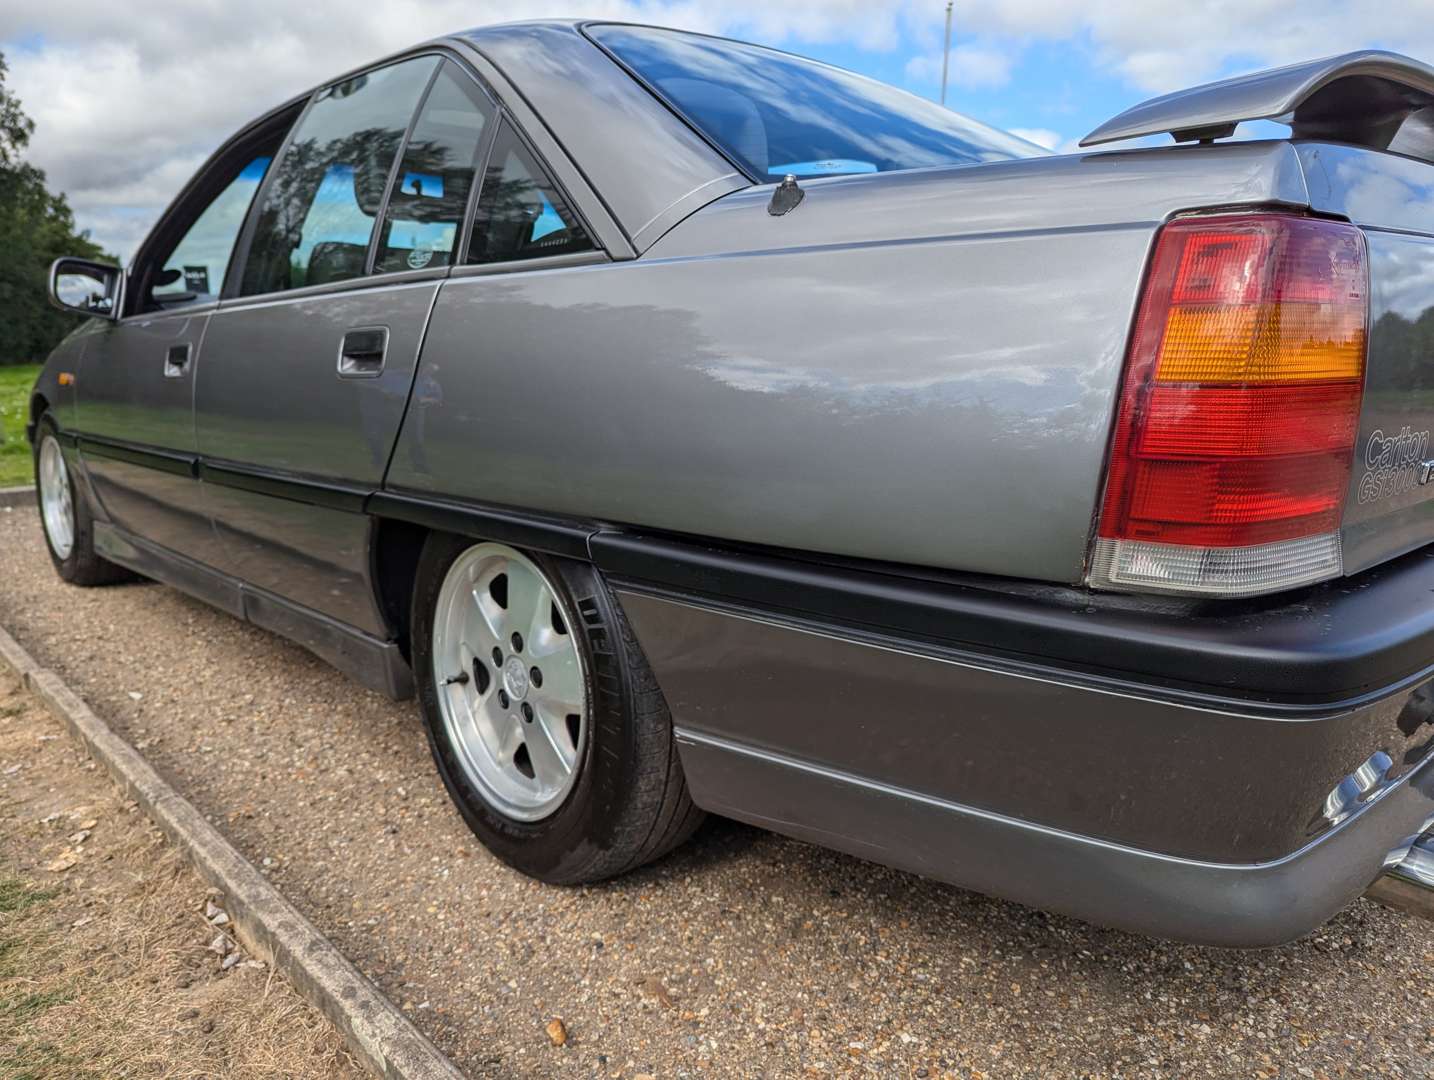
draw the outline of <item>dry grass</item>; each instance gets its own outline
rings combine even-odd
[[[361,1076],[328,1023],[267,968],[243,964],[223,973],[209,945],[218,932],[204,917],[206,890],[159,834],[74,747],[51,718],[22,695],[7,674],[0,683],[0,771],[21,765],[0,783],[0,1080],[86,1080],[90,1078],[324,1078]],[[65,851],[79,853],[76,864],[63,871],[51,868]],[[76,843],[81,824],[95,821],[89,836]]]

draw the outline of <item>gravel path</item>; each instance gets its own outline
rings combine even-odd
[[[83,590],[61,586],[48,564],[33,511],[0,511],[0,622],[134,743],[253,860],[463,1068],[474,1076],[611,1077],[862,1075],[937,1077],[1434,1076],[1434,926],[1360,900],[1315,937],[1275,951],[1237,954],[1149,941],[992,900],[727,822],[711,821],[686,848],[658,865],[603,887],[565,889],[533,884],[490,858],[463,826],[434,775],[414,708],[366,692],[296,647],[156,585]],[[556,1046],[545,1029],[562,1019],[567,1042]]]

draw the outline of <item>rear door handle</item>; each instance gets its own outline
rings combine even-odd
[[[180,378],[187,372],[191,355],[191,344],[186,342],[169,346],[166,352],[164,367],[164,376],[170,378]]]
[[[338,375],[342,378],[372,378],[381,374],[384,367],[389,335],[388,327],[363,327],[349,330],[343,337],[338,360]]]

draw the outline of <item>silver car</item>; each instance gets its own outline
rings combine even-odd
[[[1143,932],[1227,945],[1271,944],[1308,932],[1374,883],[1426,905],[1434,879],[1434,486],[1434,70],[1395,54],[1357,53],[1203,87],[1140,105],[1091,133],[1088,144],[1173,135],[1176,142],[1058,156],[890,87],[798,57],[712,37],[613,23],[540,22],[486,28],[430,42],[345,75],[258,118],[219,149],[164,214],[127,269],[61,259],[51,275],[55,301],[89,316],[51,357],[34,391],[31,428],[44,530],[59,574],[82,586],[140,573],[298,641],[375,690],[418,699],[439,772],[470,827],[504,861],[550,883],[594,882],[661,856],[713,811],[984,892]],[[1281,118],[1289,137],[1232,141],[1239,122]]]

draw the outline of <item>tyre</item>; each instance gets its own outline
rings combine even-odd
[[[473,832],[500,859],[530,876],[558,885],[606,879],[662,856],[687,838],[703,818],[691,801],[679,763],[667,705],[614,598],[594,569],[583,563],[528,554],[507,546],[436,534],[427,540],[418,565],[411,624],[413,665],[427,737],[444,784]]]
[[[37,427],[33,453],[36,492],[42,527],[50,557],[60,577],[67,582],[81,586],[97,586],[133,579],[130,572],[100,557],[93,548],[93,519],[86,501],[74,484],[53,421],[43,414]]]

